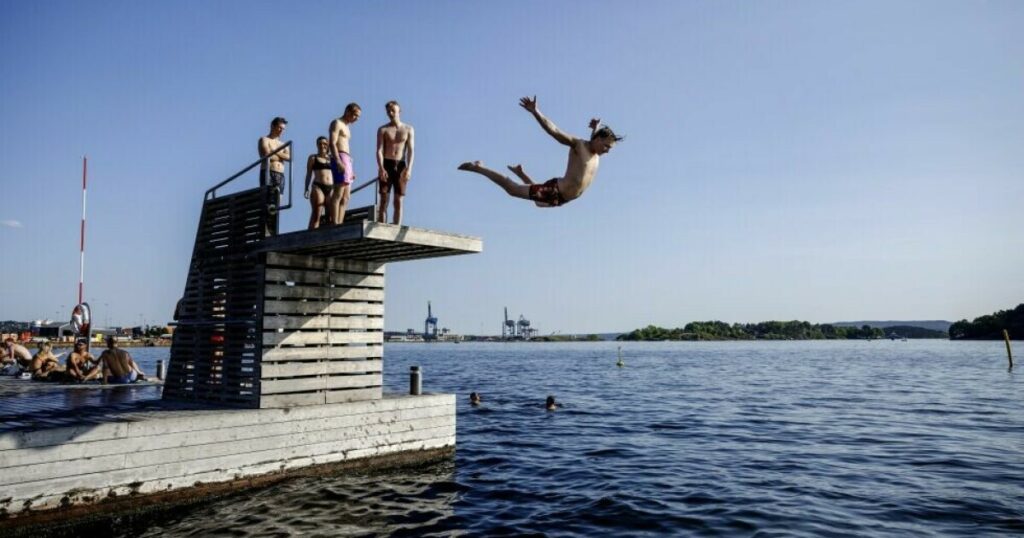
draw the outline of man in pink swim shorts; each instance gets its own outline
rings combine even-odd
[[[350,198],[350,188],[356,176],[350,151],[351,130],[349,126],[357,121],[361,114],[361,109],[357,103],[350,103],[346,107],[342,116],[332,121],[329,127],[329,148],[331,155],[331,166],[335,187],[332,192],[331,200],[328,206],[331,224],[341,224]]]

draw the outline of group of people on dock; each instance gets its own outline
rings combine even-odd
[[[310,202],[312,209],[307,229],[315,229],[323,225],[334,225],[343,223],[356,175],[350,146],[352,134],[351,126],[361,118],[361,107],[353,102],[346,106],[342,115],[330,122],[327,135],[316,138],[316,152],[307,156],[304,195]],[[412,126],[401,121],[401,105],[393,100],[386,103],[385,110],[389,121],[378,128],[376,145],[377,181],[379,203],[375,219],[380,222],[386,222],[389,199],[394,206],[392,224],[401,224],[404,199],[414,163],[414,146],[415,132]],[[258,149],[261,160],[261,184],[273,188],[280,194],[284,184],[284,163],[291,160],[290,148],[282,148],[281,137],[288,123],[284,117],[277,117],[272,120],[269,133],[258,140]]]
[[[145,380],[146,376],[128,352],[118,347],[114,336],[108,336],[106,340],[107,347],[98,358],[88,351],[88,347],[84,338],[76,341],[72,350],[62,366],[59,358],[66,353],[54,354],[50,342],[41,342],[36,354],[32,355],[26,347],[8,337],[0,349],[0,363],[4,372],[10,375],[27,375],[34,381],[42,381],[72,383],[83,383],[95,380],[103,384],[127,384]]]

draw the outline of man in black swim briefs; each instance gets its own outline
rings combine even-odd
[[[400,225],[402,220],[404,198],[414,162],[414,128],[410,125],[401,122],[400,116],[401,108],[397,101],[391,100],[384,106],[390,121],[378,129],[377,139],[378,186],[380,197],[380,205],[376,221],[386,222],[387,211],[390,193],[394,192],[393,198],[394,208],[392,223]]]

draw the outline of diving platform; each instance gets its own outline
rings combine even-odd
[[[167,374],[160,396],[92,412],[77,408],[45,410],[53,415],[22,422],[15,413],[8,428],[0,428],[0,534],[7,528],[153,504],[174,503],[208,494],[274,481],[292,474],[364,466],[386,466],[450,457],[455,447],[455,396],[448,394],[384,395],[383,388],[386,264],[482,252],[480,238],[413,227],[375,222],[376,204],[349,210],[340,224],[279,234],[278,212],[291,206],[290,172],[287,187],[289,203],[281,205],[281,193],[265,181],[258,187],[218,197],[216,190],[271,157],[267,156],[206,192],[182,296],[175,310],[176,323]]]
[[[384,263],[475,253],[482,251],[482,242],[479,238],[419,228],[374,222],[369,219],[310,231],[298,231],[267,238],[262,243],[260,251],[297,255],[305,255],[317,258],[333,258]]]

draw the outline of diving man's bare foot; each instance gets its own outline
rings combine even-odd
[[[514,165],[509,165],[507,168],[515,174],[524,184],[529,185],[533,185],[534,183],[525,173],[521,164]]]
[[[458,167],[459,170],[470,171],[475,171],[482,166],[482,162],[478,160],[479,161],[467,162],[460,164]]]

